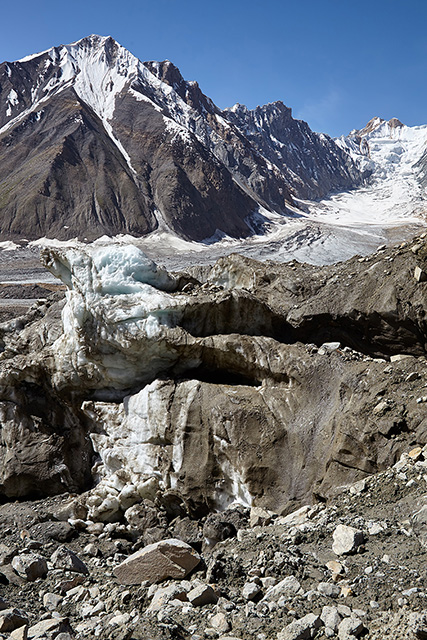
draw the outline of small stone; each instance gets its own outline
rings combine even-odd
[[[341,588],[337,585],[325,582],[320,582],[317,588],[318,592],[325,596],[335,598],[339,596],[341,592]]]
[[[377,535],[385,531],[385,527],[383,526],[379,523],[370,523],[368,527],[368,531],[369,535],[374,536],[372,535]]]
[[[84,553],[92,557],[96,557],[100,555],[101,555],[101,553],[99,547],[93,543],[89,543],[84,547],[83,552]]]
[[[52,618],[50,619],[42,620],[28,629],[28,640],[47,637],[56,639],[59,633],[74,633],[70,626],[67,618]]]
[[[89,575],[89,570],[82,560],[72,551],[65,546],[61,546],[52,554],[51,559],[52,564],[55,568],[62,569],[78,573],[85,575]]]
[[[249,521],[250,527],[261,526],[265,526],[271,523],[271,514],[266,510],[259,507],[252,507],[250,511],[250,517]]]
[[[353,615],[341,621],[338,627],[338,638],[341,640],[353,640],[354,637],[358,637],[362,632],[364,630],[364,626],[361,620]]]
[[[68,520],[68,524],[74,529],[79,531],[83,531],[87,529],[87,524],[84,520],[76,518],[71,518]],[[66,540],[60,540],[63,541],[68,541]]]
[[[349,492],[353,495],[358,495],[366,490],[366,485],[367,487],[366,481],[367,480],[363,479],[359,481],[350,486]],[[379,405],[376,406],[373,411],[374,413],[375,411]]]
[[[68,591],[66,596],[68,600],[72,600],[74,602],[81,602],[86,598],[89,596],[89,590],[82,586],[83,585],[78,585]]]
[[[373,408],[372,413],[376,415],[379,415],[383,413],[391,408],[387,401],[382,401],[380,402]]]
[[[218,612],[212,616],[209,620],[209,624],[219,633],[226,633],[231,629],[231,625],[226,616],[223,612]]]
[[[33,581],[46,576],[48,572],[47,562],[45,558],[37,554],[31,553],[26,554],[21,554],[14,557],[11,564],[16,573],[29,581]]]
[[[311,613],[298,620],[293,621],[277,634],[277,640],[309,640],[314,634],[315,630],[322,626],[322,622],[319,616]]]
[[[185,587],[180,584],[175,583],[166,587],[161,588],[157,588],[154,594],[151,602],[147,610],[147,611],[154,612],[159,611],[167,604],[172,600],[179,600],[184,602],[188,600],[187,595],[188,588],[186,591]]]
[[[271,576],[270,576],[259,578],[263,589],[268,589],[273,586],[274,586],[278,583],[277,579]]]
[[[402,591],[402,596],[409,597],[419,592],[419,588],[415,587]]]
[[[50,611],[52,611],[56,610],[63,600],[63,597],[53,593],[45,593],[43,597],[43,606]]]
[[[336,574],[338,575],[343,573],[344,571],[344,566],[339,562],[335,560],[333,560],[326,563],[326,567],[330,570],[332,574]]]
[[[333,542],[332,549],[336,555],[340,555],[354,553],[360,545],[362,545],[364,541],[364,537],[362,532],[350,526],[340,524],[336,528],[333,534]]]
[[[333,352],[339,349],[341,345],[340,342],[328,342],[322,344],[318,351],[319,355],[325,355]]]
[[[409,451],[408,456],[415,462],[419,460],[422,456],[422,447],[418,446]]]
[[[261,588],[256,584],[252,582],[248,583],[245,583],[245,584],[242,590],[242,596],[247,600],[254,601],[261,592]]]
[[[68,580],[64,580],[57,584],[56,587],[61,593],[66,593],[77,586],[82,584],[85,580],[85,578],[81,575],[77,575],[72,578]]]
[[[427,273],[422,270],[419,266],[416,266],[414,272],[414,277],[417,282],[423,282],[427,280]]]
[[[276,585],[268,589],[262,601],[271,600],[276,600],[283,596],[287,596],[296,595],[300,591],[301,587],[300,582],[293,576],[288,576],[285,578]]]
[[[341,585],[341,593],[340,595],[345,598],[353,595],[353,592],[350,586],[346,585]]]
[[[26,624],[14,630],[9,636],[9,640],[27,640],[28,636],[28,625]]]
[[[109,625],[112,626],[121,626],[126,625],[129,621],[131,616],[127,613],[121,614],[123,613],[119,613],[109,620]]]
[[[293,526],[297,526],[305,523],[309,519],[308,515],[312,509],[312,506],[306,505],[287,515],[277,519],[276,524],[280,525]]]
[[[325,626],[331,629],[335,632],[342,619],[336,607],[328,606],[324,606],[322,609],[321,616],[320,616]]]
[[[194,606],[203,606],[209,604],[214,604],[219,600],[217,595],[210,585],[203,584],[199,584],[199,585],[187,593],[187,598],[190,603]]]
[[[99,535],[103,533],[104,531],[104,524],[100,522],[88,522],[87,525],[86,529],[88,533],[95,535]]]

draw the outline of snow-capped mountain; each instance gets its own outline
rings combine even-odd
[[[364,210],[360,219],[371,216],[373,220],[381,219],[385,221],[412,216],[419,216],[427,213],[427,125],[408,127],[395,118],[387,121],[375,116],[362,130],[354,130],[346,137],[342,137],[336,140],[337,145],[350,154],[361,173],[369,178],[364,186],[350,193],[332,197],[332,201],[339,202],[350,211],[357,211],[358,207]]]
[[[361,183],[362,175],[348,151],[336,145],[328,136],[313,133],[306,124],[292,118],[290,110],[279,102],[250,111],[242,107],[222,111],[202,93],[197,83],[185,81],[176,67],[168,61],[143,63],[111,38],[92,35],[68,46],[59,46],[12,63],[0,64],[0,237],[5,238],[69,237],[94,238],[103,234],[129,233],[143,235],[161,226],[172,230],[183,237],[199,241],[213,235],[218,229],[233,237],[245,237],[254,230],[249,218],[261,208],[285,215],[294,197],[320,198],[332,190],[347,189]]]

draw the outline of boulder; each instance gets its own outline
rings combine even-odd
[[[315,632],[322,624],[320,617],[315,614],[311,613],[299,619],[292,622],[283,629],[277,636],[277,640],[309,640]]]
[[[287,576],[277,584],[269,588],[264,596],[263,600],[278,600],[282,596],[289,596],[297,594],[301,590],[301,585],[297,579],[293,576]]]
[[[48,568],[46,560],[43,556],[33,553],[25,553],[14,557],[11,564],[16,573],[29,581],[33,581],[46,576],[48,572]]]
[[[364,626],[362,622],[358,617],[353,614],[350,617],[346,618],[339,623],[338,630],[338,636],[339,640],[352,640],[360,635],[364,630]]]
[[[27,640],[28,636],[28,625],[24,625],[24,626],[19,627],[12,632],[9,636],[9,640]]]
[[[427,274],[421,267],[417,266],[416,266],[414,270],[414,277],[417,282],[423,282],[427,281]]]
[[[364,540],[363,532],[350,526],[340,524],[335,528],[333,535],[333,542],[332,549],[336,555],[348,554],[356,552],[358,547],[363,544]]]
[[[28,623],[28,619],[26,615],[17,609],[15,608],[11,608],[0,611],[0,632],[4,633],[13,631],[17,628],[22,627]]]
[[[120,564],[114,568],[113,572],[121,584],[139,584],[145,581],[152,583],[162,582],[168,578],[178,579],[187,576],[199,563],[201,558],[193,548],[181,540],[170,538],[147,546],[133,554]]]
[[[252,507],[250,511],[250,516],[249,523],[251,527],[258,526],[265,526],[270,524],[272,519],[271,513],[266,510],[259,507]]]
[[[88,568],[82,560],[72,551],[65,546],[61,546],[52,554],[51,559],[53,566],[58,569],[62,569],[86,575],[90,574]]]
[[[61,618],[50,618],[41,621],[32,626],[28,630],[28,640],[35,640],[39,638],[51,637],[56,638],[61,633],[67,633],[74,634],[67,618]]]
[[[187,598],[190,603],[194,606],[203,606],[209,604],[215,604],[218,600],[218,596],[210,585],[204,584],[199,584],[187,593]]]

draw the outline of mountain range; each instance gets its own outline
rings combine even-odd
[[[214,234],[217,229],[234,237],[244,237],[253,231],[249,217],[261,208],[285,214],[295,197],[318,198],[333,190],[350,188],[362,182],[362,175],[350,155],[327,136],[312,132],[306,123],[292,118],[291,111],[281,101],[252,110],[240,105],[222,111],[202,92],[196,82],[186,82],[171,62],[141,62],[111,38],[92,35],[68,46],[60,46],[12,63],[0,64],[0,232],[3,238],[33,238],[45,236],[63,239],[76,236],[92,239],[103,234],[127,233],[143,235],[163,225],[186,238],[200,241]]]
[[[269,213],[287,217],[301,210],[301,201],[316,201],[338,191],[348,193],[367,184],[379,166],[370,151],[369,140],[386,126],[395,138],[401,129],[413,131],[395,119],[388,123],[376,118],[365,129],[338,140],[313,132],[305,122],[293,118],[291,110],[279,101],[251,110],[240,104],[222,111],[201,90],[196,82],[187,82],[172,62],[141,62],[112,38],[92,35],[70,45],[56,47],[14,62],[0,64],[0,239],[36,239],[42,237],[94,239],[103,235],[130,234],[141,237],[159,228],[198,242],[223,234],[239,239],[262,231]],[[412,136],[416,143],[410,162],[417,164],[416,179],[423,200],[427,178],[426,129],[420,126],[421,134]]]

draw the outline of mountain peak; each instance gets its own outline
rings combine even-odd
[[[163,62],[155,61],[145,61],[144,66],[148,68],[153,75],[163,82],[174,88],[176,90],[183,87],[182,86],[186,83],[179,69],[173,63],[168,60],[161,61]]]
[[[392,130],[405,126],[398,118],[394,117],[387,121],[384,119],[377,116],[369,121],[362,129],[352,131],[350,135],[356,135],[362,137],[364,137],[372,133],[380,128],[381,126],[386,125]]]

